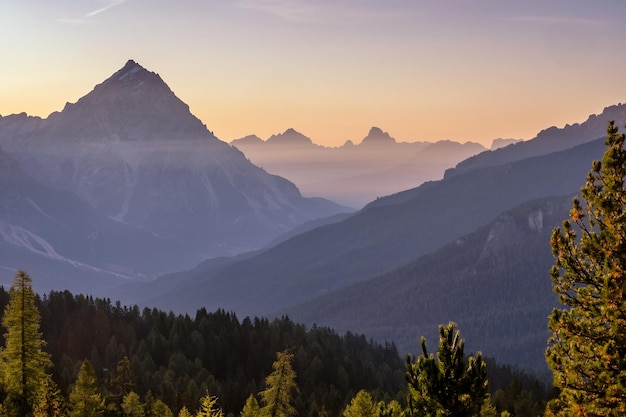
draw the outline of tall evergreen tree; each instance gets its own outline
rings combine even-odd
[[[266,389],[260,393],[264,406],[261,411],[263,416],[272,417],[287,417],[296,415],[297,411],[292,404],[292,393],[297,390],[297,385],[295,380],[296,374],[292,367],[294,355],[287,351],[277,352],[277,358],[273,365],[273,372],[265,379]]]
[[[254,395],[250,394],[246,401],[246,402],[240,414],[240,417],[260,417],[260,407]]]
[[[109,384],[109,395],[106,401],[108,409],[120,411],[124,397],[133,392],[134,386],[129,358],[125,354],[118,362],[110,377]]]
[[[211,395],[207,392],[200,400],[200,408],[195,417],[223,417],[223,413],[221,409],[217,406],[217,397]]]
[[[99,417],[103,415],[105,409],[104,404],[104,400],[98,389],[96,373],[88,360],[84,360],[79,371],[76,382],[73,389],[70,394],[69,399],[70,417]]]
[[[124,396],[121,407],[123,411],[125,416],[130,417],[144,417],[145,414],[143,405],[138,394],[132,391]]]
[[[343,417],[376,417],[377,406],[375,405],[371,395],[367,392],[361,389],[346,407],[343,412]]]
[[[611,120],[607,129],[606,150],[601,161],[594,161],[581,190],[583,205],[579,199],[574,199],[569,221],[564,221],[562,228],[553,230],[551,242],[555,263],[550,272],[555,290],[565,308],[553,310],[549,318],[549,327],[552,333],[546,355],[548,363],[554,373],[554,385],[560,388],[560,396],[549,404],[549,412],[558,416],[626,416],[626,153],[624,146],[625,138]]]
[[[33,415],[35,417],[63,417],[67,416],[63,399],[59,389],[50,376],[47,376],[44,381],[38,393],[36,402],[34,406]]]
[[[49,355],[43,349],[45,342],[40,331],[40,314],[35,303],[35,294],[32,288],[32,281],[26,272],[19,269],[9,290],[10,300],[5,309],[2,324],[6,328],[5,339],[6,345],[1,354],[4,383],[7,395],[5,404],[8,414],[23,417],[32,415],[37,396],[47,378],[46,370],[52,365]]]
[[[464,355],[464,342],[460,337],[459,331],[455,330],[455,323],[450,323],[446,326],[439,326],[440,340],[436,358],[427,352],[425,337],[421,338],[422,355],[415,360],[407,356],[408,406],[409,416],[432,417],[470,417],[479,416],[481,408],[488,394],[487,390],[488,384],[485,364],[480,353],[467,359]]]

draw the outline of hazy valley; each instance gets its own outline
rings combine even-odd
[[[467,352],[479,351],[501,363],[545,375],[546,318],[557,303],[548,272],[554,261],[550,248],[550,232],[565,219],[593,161],[602,157],[604,132],[609,121],[626,124],[626,105],[613,105],[579,123],[545,129],[528,141],[496,140],[490,150],[472,141],[400,142],[374,126],[359,144],[348,142],[337,148],[319,146],[293,128],[264,140],[252,135],[227,143],[217,138],[160,77],[132,60],[82,98],[44,119],[23,114],[0,116],[0,281],[7,289],[17,269],[28,270],[40,295],[58,290],[38,303],[50,312],[67,304],[61,311],[83,311],[107,323],[107,334],[89,354],[74,346],[73,359],[90,355],[103,366],[106,351],[117,358],[127,349],[136,353],[134,365],[155,371],[154,380],[167,378],[153,357],[170,337],[171,356],[186,337],[191,355],[219,370],[219,360],[203,351],[206,337],[219,344],[230,337],[209,332],[207,321],[232,333],[242,358],[229,357],[229,362],[248,365],[235,376],[239,386],[255,393],[284,339],[314,349],[295,352],[300,370],[329,392],[308,398],[299,408],[331,399],[337,411],[356,390],[359,371],[371,388],[398,392],[402,366],[397,357],[418,350],[418,337],[437,340],[437,325],[456,321],[467,341]],[[214,384],[229,399],[228,410],[236,410],[246,398],[226,387],[226,369]],[[341,364],[325,361],[333,355],[348,356],[350,348],[376,360]],[[247,343],[262,345],[254,336],[272,334],[260,358],[242,346]],[[46,335],[67,342],[71,338],[48,316]],[[127,329],[127,342],[111,342],[114,327]],[[137,337],[119,321],[122,315],[142,329]],[[323,369],[334,369],[331,383],[317,381]],[[65,291],[105,298],[99,301],[72,297]],[[68,367],[62,383],[69,388],[73,371]],[[333,392],[335,380],[344,381],[345,392]],[[145,376],[145,390],[158,386]],[[179,359],[196,372],[202,366]],[[187,389],[189,381],[167,382]],[[60,346],[54,346],[56,358],[64,354]],[[196,383],[210,389],[207,377]],[[197,398],[200,390],[196,385],[189,397]],[[7,304],[8,295],[0,292],[0,302]],[[222,353],[235,348],[220,344]],[[317,358],[313,368],[303,365]],[[324,360],[323,350],[334,352]]]

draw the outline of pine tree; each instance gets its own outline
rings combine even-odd
[[[44,381],[38,393],[36,402],[34,406],[33,415],[35,417],[63,417],[67,415],[65,411],[64,401],[59,389],[50,376],[47,376]]]
[[[124,396],[121,406],[125,416],[130,417],[144,417],[144,411],[143,404],[141,403],[139,395],[133,391],[132,391]]]
[[[157,399],[152,406],[151,415],[157,417],[173,417],[173,414],[171,410],[162,400],[158,399]]]
[[[200,400],[200,408],[195,417],[223,417],[223,413],[221,409],[217,405],[217,397],[211,395],[207,392]]]
[[[79,371],[75,385],[70,394],[69,399],[70,417],[98,417],[103,415],[105,409],[104,404],[104,399],[98,390],[96,373],[88,360],[84,360]]]
[[[403,414],[403,410],[399,402],[393,400],[388,403],[386,403],[383,401],[378,402],[375,417],[401,417]]]
[[[260,407],[254,395],[250,393],[250,395],[247,399],[245,404],[240,414],[240,417],[260,417]]]
[[[266,389],[260,393],[264,406],[261,410],[263,416],[272,417],[286,417],[293,416],[298,413],[291,403],[292,401],[292,393],[297,390],[297,385],[295,381],[296,373],[292,368],[293,354],[287,351],[277,352],[277,358],[273,365],[273,372],[265,379]]]
[[[574,199],[569,221],[564,221],[562,227],[553,231],[551,243],[555,261],[550,273],[555,291],[566,308],[553,310],[549,318],[549,327],[552,333],[546,353],[547,361],[554,373],[554,385],[560,388],[560,396],[549,404],[549,413],[559,416],[626,416],[626,187],[626,152],[624,148],[625,134],[619,134],[614,122],[610,122],[607,130],[606,149],[601,161],[594,161],[581,190],[583,205],[578,198]]]
[[[5,335],[6,347],[1,353],[4,385],[7,393],[5,404],[8,415],[22,417],[32,415],[37,395],[47,378],[46,370],[51,366],[51,361],[49,356],[43,349],[45,342],[40,331],[40,314],[35,304],[35,296],[32,286],[32,279],[23,271],[19,269],[9,290],[10,300],[5,309],[2,324],[7,331]]]
[[[436,358],[427,352],[425,337],[421,338],[422,355],[415,360],[407,356],[408,406],[409,416],[432,417],[470,417],[479,416],[481,408],[487,396],[487,388],[488,384],[485,364],[480,353],[466,359],[464,355],[464,342],[460,337],[459,331],[455,331],[455,323],[450,323],[446,326],[439,326],[440,340]]]
[[[343,417],[375,417],[377,409],[370,394],[361,389],[346,407],[343,412]]]
[[[187,408],[183,406],[181,410],[179,411],[178,416],[179,417],[192,417],[192,415]]]
[[[114,371],[110,376],[109,385],[109,395],[107,398],[107,408],[119,411],[121,408],[122,402],[125,396],[134,390],[134,381],[133,383],[129,357],[123,356],[118,362]]]

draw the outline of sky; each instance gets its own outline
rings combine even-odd
[[[324,146],[340,146],[348,139],[358,144],[373,125],[379,127],[401,142],[449,140],[479,142],[487,146],[496,138],[532,138],[543,128],[581,122],[604,107],[626,101],[625,67],[626,1],[531,0],[523,1],[495,0],[143,0],[9,0],[0,2],[0,35],[3,39],[0,60],[0,116],[22,112],[43,117],[82,97],[132,59],[160,76],[217,137],[227,142],[253,133],[264,139],[292,127]]]

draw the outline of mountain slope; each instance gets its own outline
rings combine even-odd
[[[114,221],[100,214],[72,193],[54,190],[41,184],[23,173],[18,164],[0,149],[0,254],[0,268],[7,271],[1,282],[10,285],[12,276],[18,268],[26,269],[37,278],[37,289],[42,291],[70,288],[83,291],[93,291],[106,287],[115,286],[129,280],[140,280],[167,270],[175,265],[190,261],[188,254],[191,248],[155,236],[134,227]],[[162,255],[155,259],[154,252],[158,252]]]
[[[363,283],[359,283],[288,309],[281,312],[300,322],[329,326],[341,331],[347,330],[361,332],[378,340],[394,340],[401,352],[415,352],[418,348],[417,342],[422,334],[430,341],[436,341],[438,324],[454,321],[458,324],[471,351],[480,350],[502,362],[537,369],[545,369],[544,351],[548,335],[547,317],[552,307],[557,305],[557,296],[551,292],[551,282],[548,272],[553,260],[549,244],[551,231],[554,227],[559,226],[571,207],[571,196],[537,200],[523,204],[500,215],[486,226],[400,268]]]
[[[315,198],[303,198],[294,184],[280,177],[271,175],[250,163],[241,152],[216,138],[158,76],[131,60],[122,68],[74,104],[67,104],[63,110],[43,119],[18,114],[0,118],[0,145],[17,161],[24,172],[52,189],[69,192],[84,200],[99,213],[121,223],[135,227],[188,248],[191,261],[182,266],[179,262],[167,269],[188,267],[208,257],[241,252],[258,248],[296,226],[310,220],[335,214],[346,209],[326,200]],[[153,256],[160,257],[161,253],[155,250]]]
[[[513,145],[491,151],[486,151],[469,158],[461,162],[454,168],[447,171],[446,176],[456,175],[472,169],[502,164],[542,155],[567,149],[604,136],[609,120],[615,121],[617,126],[623,126],[626,122],[626,104],[620,104],[605,107],[599,115],[592,114],[582,123],[569,124],[562,128],[552,127],[543,130],[532,140],[517,143]]]
[[[384,198],[367,206],[358,213],[341,222],[321,227],[293,238],[259,254],[206,273],[190,271],[183,276],[179,287],[163,296],[155,294],[146,301],[178,310],[202,304],[212,308],[232,309],[243,315],[271,313],[360,281],[368,280],[406,264],[489,223],[500,214],[530,200],[552,196],[576,193],[593,160],[602,156],[603,146],[601,141],[595,141],[564,151],[504,165],[479,169],[437,182],[429,183],[398,196]]]

